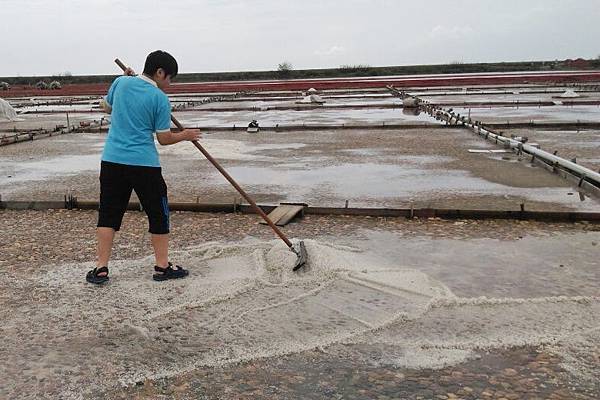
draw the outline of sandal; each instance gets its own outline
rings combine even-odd
[[[99,268],[97,267],[87,273],[86,278],[87,282],[89,282],[95,284],[102,284],[108,281],[109,280],[108,273],[108,267],[104,266]],[[97,275],[100,274],[105,272],[105,275],[101,276]]]
[[[177,265],[173,266],[173,265],[170,261],[167,268],[163,268],[156,266],[154,268],[156,272],[160,272],[157,274],[153,274],[153,279],[156,281],[163,281],[171,279],[176,279],[183,278],[189,275],[188,271]]]

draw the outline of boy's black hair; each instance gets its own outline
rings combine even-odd
[[[148,55],[146,59],[144,68],[143,73],[151,77],[155,74],[158,69],[161,68],[165,71],[166,75],[170,75],[171,79],[175,78],[178,72],[178,66],[177,62],[173,56],[166,52],[161,50],[156,50]]]

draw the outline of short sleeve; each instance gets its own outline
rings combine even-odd
[[[118,85],[119,81],[124,77],[118,77],[111,85],[109,89],[108,94],[105,96],[104,101],[112,108],[113,103],[113,99],[115,90]]]
[[[171,106],[169,100],[167,96],[163,94],[159,97],[158,106],[155,119],[155,132],[158,133],[170,132],[171,126]]]

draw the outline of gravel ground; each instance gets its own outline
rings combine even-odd
[[[366,364],[337,356],[334,349],[323,351],[313,351],[303,354],[215,369],[201,369],[176,378],[139,382],[138,386],[105,395],[117,399],[148,399],[159,398],[192,399],[344,399],[350,400],[437,399],[512,399],[546,399],[557,400],[596,399],[599,392],[597,388],[585,389],[573,385],[560,365],[560,359],[542,349],[528,348],[518,348],[491,354],[483,352],[478,360],[439,370],[418,371]],[[377,354],[385,354],[388,348],[364,349]]]
[[[268,399],[306,398],[311,399],[422,399],[483,398],[596,399],[600,394],[598,371],[600,337],[591,330],[585,340],[566,345],[554,343],[477,350],[467,359],[447,367],[428,369],[406,368],[392,361],[409,351],[387,341],[337,343],[301,352],[211,367],[201,366],[166,377],[146,378],[126,387],[108,386],[91,391],[83,385],[79,390],[87,390],[85,398]],[[598,276],[594,260],[600,238],[600,227],[592,224],[554,224],[519,221],[475,221],[409,220],[400,218],[334,217],[308,216],[301,222],[289,225],[284,229],[289,236],[351,245],[359,243],[379,254],[394,253],[398,263],[419,268],[442,280],[459,295],[537,297],[544,288],[545,296],[572,295],[598,296]],[[41,272],[59,270],[63,264],[91,262],[94,258],[96,212],[59,210],[55,211],[0,211],[0,272],[16,286],[2,284],[0,304],[5,317],[44,301],[44,296],[51,300],[60,293],[43,293],[43,283],[31,280]],[[172,249],[179,250],[211,241],[238,243],[248,239],[269,240],[274,236],[269,229],[256,223],[256,216],[177,212],[172,215],[173,232]],[[32,354],[22,354],[28,384],[20,388],[19,398],[61,398],[61,385],[54,386],[56,373],[43,369],[42,364],[28,363],[38,353],[57,358],[65,351],[57,338],[63,322],[54,326],[33,328],[47,332],[44,340],[31,348]],[[133,260],[148,256],[150,250],[145,216],[138,212],[128,212],[116,241],[113,256],[114,260]],[[65,376],[67,380],[111,374],[112,352],[107,352],[104,361],[105,369],[100,372],[81,365]],[[73,341],[71,350],[74,354],[81,351],[80,346],[107,346],[106,338],[82,338]],[[151,354],[163,354],[168,361],[169,348],[154,343]],[[13,374],[0,377],[4,382],[14,382]],[[11,342],[13,327],[8,327],[6,341]],[[385,337],[388,327],[374,335]],[[490,304],[493,313],[505,314]],[[425,337],[433,332],[420,327]],[[8,358],[16,356],[6,347]],[[463,337],[468,331],[464,330],[456,337]],[[81,296],[96,296],[90,291]],[[575,307],[587,307],[584,301]],[[131,358],[131,368],[138,364]],[[20,291],[33,284],[27,292]]]

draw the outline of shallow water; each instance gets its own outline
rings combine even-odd
[[[307,160],[291,164],[281,164],[276,167],[238,166],[229,167],[228,171],[240,184],[258,186],[283,194],[288,201],[302,201],[326,206],[339,205],[339,199],[351,199],[356,206],[369,199],[394,198],[398,203],[407,202],[430,195],[475,195],[522,196],[532,201],[552,202],[570,206],[582,210],[597,210],[600,206],[598,201],[586,196],[581,197],[570,188],[559,187],[525,188],[513,187],[495,183],[473,176],[467,171],[436,168],[427,163],[442,163],[441,159],[422,157],[403,160],[404,165],[391,164],[353,163],[319,166],[317,162],[312,163]],[[212,179],[215,184],[224,184],[221,177],[214,173]]]
[[[527,102],[566,101],[573,100],[577,101],[582,100],[597,100],[600,93],[583,93],[580,95],[587,96],[573,99],[556,98],[564,92],[526,94],[528,93],[510,94],[501,93],[495,94],[474,94],[464,95],[459,92],[454,94],[441,96],[419,94],[419,97],[432,102],[451,102],[455,103],[474,102]]]
[[[470,109],[470,115],[473,120],[490,121],[494,122],[513,121],[523,121],[550,122],[554,121],[561,122],[598,122],[600,119],[600,106],[546,106],[544,107],[503,107],[481,108],[474,108]],[[457,107],[454,111],[465,116],[469,114],[469,109]]]
[[[10,161],[0,160],[0,169],[2,172],[0,175],[0,185],[5,185],[33,181],[42,181],[46,179],[61,176],[75,175],[87,171],[94,171],[99,170],[100,162],[100,154],[93,154],[89,155],[68,155],[37,161],[33,158],[25,161]]]
[[[414,123],[432,123],[436,121],[424,113],[418,116],[402,114],[402,109],[312,109],[303,111],[286,110],[276,111],[237,111],[213,113],[209,112],[187,112],[175,113],[176,117],[184,124],[188,126],[213,126],[217,127],[240,126],[245,126],[254,119],[264,126],[285,125],[338,125],[345,124],[349,125],[367,123],[389,124]]]
[[[222,160],[266,161],[277,163],[280,158],[262,154],[266,151],[271,150],[279,150],[279,154],[293,154],[294,150],[303,148],[308,145],[301,143],[253,143],[230,139],[222,139],[208,136],[202,139],[202,145],[215,159]],[[188,158],[198,160],[198,150],[187,143],[181,143],[173,146],[158,147],[159,154]]]

